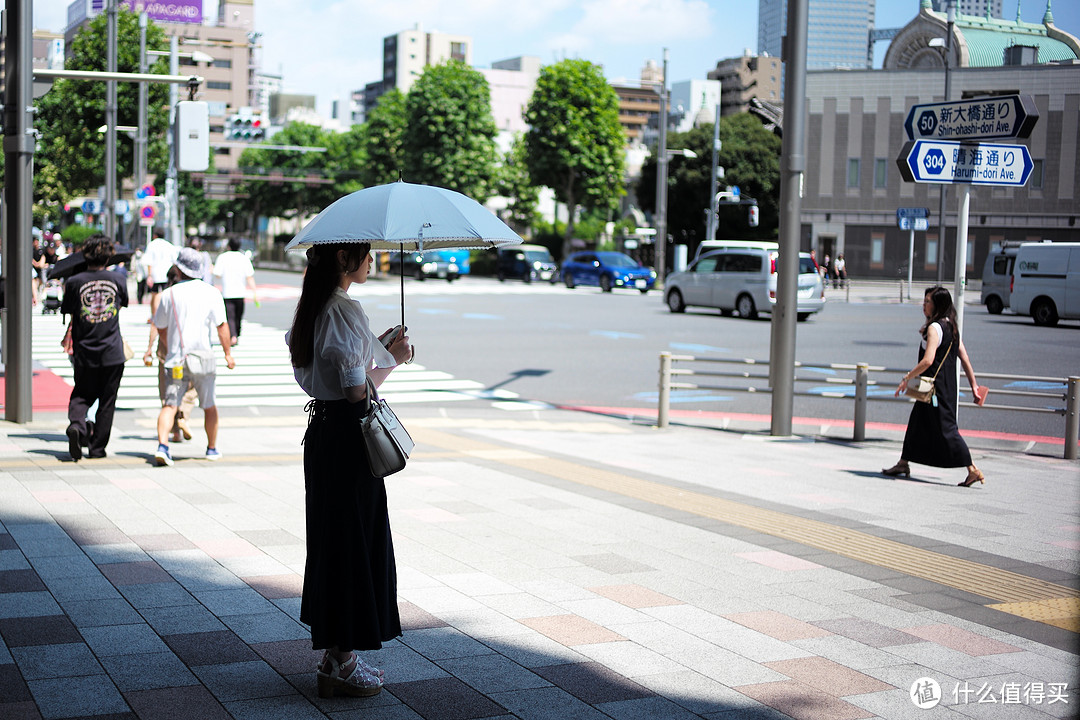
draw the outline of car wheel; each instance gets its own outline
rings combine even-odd
[[[736,301],[736,309],[741,317],[749,319],[757,318],[757,311],[752,297],[747,294],[741,294]]]
[[[811,313],[807,312],[803,312],[801,313],[797,313],[797,321],[802,322],[806,321],[810,317]]]
[[[501,271],[500,270],[497,274],[497,278],[499,282],[504,282],[506,278],[505,274]]]
[[[565,286],[569,289],[574,289],[575,283],[572,275],[564,275],[564,282]]]
[[[1002,313],[1004,305],[1001,299],[995,295],[990,295],[986,301],[986,307],[989,314],[997,315]]]
[[[523,277],[523,282],[527,284],[531,283],[533,279],[533,272],[529,270]]]
[[[611,278],[605,275],[600,277],[599,285],[602,291],[607,293],[612,292],[612,283]]]
[[[1055,326],[1059,319],[1057,310],[1052,300],[1048,298],[1039,298],[1032,304],[1031,311],[1032,316],[1036,325],[1045,326]]]
[[[415,279],[419,281],[425,281],[425,275],[421,267],[417,267],[415,274]]]
[[[458,279],[458,275],[453,275],[449,274],[448,273],[447,278],[448,283],[452,283],[454,280]]]
[[[667,305],[671,313],[680,313],[685,312],[685,305],[680,291],[676,289],[669,290],[667,297]]]

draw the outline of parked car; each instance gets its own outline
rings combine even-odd
[[[654,270],[641,264],[624,253],[612,251],[588,251],[571,254],[564,262],[562,268],[562,277],[567,288],[573,288],[579,285],[599,286],[603,292],[611,292],[615,287],[637,289],[644,295],[654,286],[657,275]]]
[[[998,252],[989,254],[984,265],[981,283],[981,301],[986,307],[989,314],[999,314],[1010,305],[1011,283],[1014,264],[1020,243],[1006,243]]]
[[[525,244],[516,246],[500,248],[498,252],[496,266],[496,275],[500,282],[509,279],[520,279],[527,283],[534,281],[547,281],[553,284],[559,279],[559,269],[550,252],[546,247],[539,245]]]
[[[1080,319],[1080,243],[1075,242],[1022,243],[1016,257],[1013,271],[1010,303],[1012,310],[1021,315],[1030,315],[1038,326],[1055,326],[1060,319]]]
[[[666,279],[665,302],[672,313],[681,313],[689,306],[717,308],[726,316],[736,312],[743,318],[755,318],[759,312],[770,312],[776,301],[778,244],[774,243],[743,243],[736,247],[709,251],[701,255],[684,271],[673,274]],[[797,319],[802,322],[825,306],[824,284],[815,262],[808,253],[799,253]]]
[[[464,249],[454,250],[430,250],[422,253],[416,252],[405,252],[404,270],[402,266],[400,253],[391,253],[389,260],[389,271],[396,274],[401,272],[422,281],[428,278],[444,278],[450,283],[462,276],[470,273],[469,251]]]

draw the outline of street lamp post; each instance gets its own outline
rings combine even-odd
[[[111,240],[116,240],[116,132],[117,110],[117,80],[107,80],[106,85],[106,104],[105,111],[106,127],[105,174],[105,234]],[[117,13],[116,0],[108,0],[107,7],[107,73],[117,73]]]
[[[956,15],[955,0],[949,0],[947,12],[947,31],[944,40],[944,102],[949,102],[951,98],[950,72],[952,40]],[[940,184],[939,233],[936,262],[937,284],[942,284],[944,276],[944,256],[946,225],[947,184]]]
[[[655,284],[656,289],[663,290],[666,271],[667,213],[667,175],[668,167],[667,144],[667,83],[668,49],[664,47],[659,106],[659,134],[657,162],[656,215],[656,266],[657,278]]]

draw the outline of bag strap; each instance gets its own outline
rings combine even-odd
[[[186,358],[186,354],[183,343],[181,327],[176,308],[175,293],[171,293],[170,298],[170,302],[177,328],[177,336],[179,341],[182,358],[182,362]]]
[[[939,363],[938,367],[931,379],[933,383],[936,379],[936,378],[939,373],[944,362],[948,355],[954,342],[950,338],[950,342],[948,346],[945,354],[942,359]]]

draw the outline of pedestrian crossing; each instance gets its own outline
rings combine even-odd
[[[220,349],[215,393],[219,407],[302,407],[309,398],[295,382],[282,330],[245,320],[240,344],[233,351],[237,366],[230,372],[225,365]],[[470,400],[505,400],[517,398],[516,394],[500,389],[488,392],[479,382],[454,377],[447,373],[413,363],[396,369],[380,388],[380,395],[394,404],[409,403],[443,403]],[[118,395],[117,408],[129,410],[160,408],[157,362],[148,367],[141,362],[149,337],[149,305],[134,305],[122,310],[120,315],[121,333],[134,350],[135,356],[127,364]],[[58,315],[43,315],[35,313],[33,317],[33,360],[73,386],[73,370],[69,359],[60,344],[67,326]]]

